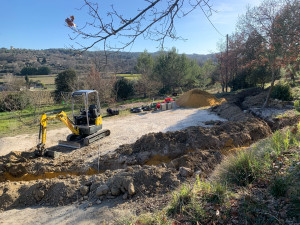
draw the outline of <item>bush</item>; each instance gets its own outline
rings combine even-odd
[[[115,85],[115,90],[117,94],[117,98],[123,99],[123,100],[128,98],[129,97],[134,95],[134,91],[133,84],[131,81],[124,78],[122,78],[117,81]]]
[[[135,223],[128,223],[126,224],[146,225],[165,225],[170,224],[164,216],[158,213],[153,214],[149,213],[145,213],[147,214],[142,214],[138,216],[137,221],[136,219]],[[123,225],[127,223],[122,223],[122,225]]]
[[[271,94],[271,98],[276,99],[282,100],[285,101],[291,101],[293,99],[290,86],[289,85],[285,85],[279,84],[277,85],[275,85],[273,89]]]
[[[166,86],[162,88],[159,90],[159,95],[164,95],[172,93],[171,92],[171,87],[170,86]]]
[[[173,199],[172,197],[171,203],[167,211],[167,213],[169,216],[178,214],[182,214],[186,216],[189,220],[190,221],[194,222],[198,221],[205,216],[205,214],[204,210],[201,205],[196,199],[196,197],[192,189],[188,187],[185,185],[183,185],[179,192],[174,194]]]
[[[224,165],[224,167],[221,172],[220,177],[223,181],[240,186],[246,186],[251,183],[255,181],[261,175],[262,171],[263,170],[262,165],[255,157],[253,153],[249,152],[240,152],[235,156],[228,158],[226,165]]]
[[[31,102],[29,96],[24,92],[18,92],[16,93],[10,93],[5,96],[0,102],[0,112],[10,111],[21,110],[26,108],[30,106],[31,104]]]
[[[199,180],[199,177],[197,177],[196,188],[197,191],[201,193],[203,199],[204,199],[208,202],[216,203],[220,204],[224,203],[227,198],[229,195],[229,193],[227,189],[227,186],[221,183],[217,182],[205,182]]]
[[[24,75],[35,75],[37,73],[37,69],[33,67],[24,67],[23,69],[22,67],[21,74]]]
[[[26,67],[22,68],[21,73],[20,71],[21,75],[49,75],[51,71],[49,67],[45,67],[45,66],[43,67],[39,67],[38,69],[34,67]]]
[[[275,178],[271,185],[271,190],[270,188],[271,194],[275,197],[284,197],[288,189],[288,183],[285,178],[278,176],[280,177],[275,177]]]

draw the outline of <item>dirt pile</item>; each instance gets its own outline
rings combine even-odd
[[[182,181],[195,174],[204,178],[208,176],[215,167],[222,159],[221,150],[250,145],[254,142],[271,134],[269,126],[261,120],[253,118],[247,118],[243,121],[218,122],[215,126],[209,128],[197,127],[189,127],[183,130],[164,133],[151,133],[143,136],[133,144],[123,145],[114,151],[103,155],[99,158],[90,160],[81,157],[69,159],[68,153],[63,153],[56,159],[44,158],[36,158],[33,152],[13,152],[0,158],[0,208],[6,209],[37,205],[53,206],[69,204],[75,202],[87,202],[91,204],[98,204],[106,199],[117,198],[121,200],[134,199],[139,196],[153,196],[166,193],[179,185]],[[213,97],[209,103],[210,104],[215,104],[217,100]],[[81,151],[86,151],[88,156],[89,147]],[[101,173],[97,173],[98,169]]]
[[[197,108],[198,107],[213,106],[218,105],[226,101],[225,99],[218,99],[214,96],[213,95],[199,89],[193,89],[185,93],[176,100],[176,104],[179,106],[184,107],[193,107]]]
[[[53,206],[69,204],[75,202],[87,201],[91,204],[119,196],[121,200],[130,199],[140,195],[149,197],[168,192],[179,185],[182,181],[195,174],[206,178],[221,160],[223,155],[217,150],[248,145],[270,134],[270,130],[267,124],[259,120],[253,119],[245,122],[224,122],[219,125],[210,128],[192,127],[180,131],[163,133],[152,133],[145,135],[133,144],[122,146],[112,153],[105,154],[100,159],[89,164],[81,159],[70,160],[67,154],[55,159],[43,158],[35,158],[32,152],[14,152],[0,158],[1,166],[0,176],[2,181],[0,185],[0,208],[5,209],[37,205]],[[6,181],[10,177],[22,179],[26,176],[37,176],[38,180],[24,181]],[[92,174],[97,171],[98,164],[101,174],[83,175],[81,174]],[[46,179],[40,179],[44,173]],[[51,173],[55,178],[49,177]]]
[[[249,119],[249,118],[253,118],[253,116],[251,114],[245,113],[242,111],[240,107],[239,107],[235,104],[226,102],[220,105],[215,106],[210,109],[213,112],[217,114],[217,115],[230,121],[245,121]]]
[[[55,206],[64,205],[76,202],[81,203],[87,200],[90,205],[97,204],[106,199],[111,199],[121,195],[123,200],[130,199],[140,195],[147,196],[151,196],[158,193],[164,193],[175,188],[180,184],[179,175],[170,168],[149,166],[133,166],[126,169],[113,171],[106,171],[105,173],[91,176],[62,176],[58,178],[25,182],[6,182],[0,183],[0,209],[6,209],[37,205],[50,206]]]
[[[267,122],[273,131],[279,128],[283,128],[281,124],[286,124],[286,118],[282,123],[281,119],[277,119],[278,115],[283,114],[290,114],[287,116],[291,118],[295,116],[288,112],[294,108],[292,102],[282,101],[275,99],[270,98],[268,108],[261,108],[265,101],[267,96],[268,90],[262,90],[259,88],[252,88],[250,89],[244,90],[237,93],[230,93],[225,96],[227,102],[213,107],[210,110],[215,113],[219,116],[223,118],[227,119],[231,121],[244,121],[250,118],[258,118],[263,120]]]
[[[220,125],[209,128],[197,127],[190,127],[184,130],[164,133],[151,133],[143,136],[134,143],[127,145],[122,145],[115,151],[102,156],[90,162],[80,158],[70,159],[67,154],[63,154],[56,159],[46,158],[35,158],[33,152],[13,152],[5,156],[0,157],[0,182],[8,180],[16,181],[21,180],[29,180],[47,178],[53,178],[58,176],[67,174],[74,175],[91,175],[96,173],[99,168],[102,171],[120,169],[135,165],[158,165],[162,163],[168,163],[175,159],[194,151],[212,149],[217,151],[236,147],[247,146],[254,142],[271,134],[269,126],[263,121],[256,119],[251,119],[241,122],[224,122]]]
[[[132,165],[143,165],[154,159],[156,164],[161,156],[161,163],[165,163],[182,156],[190,152],[208,149],[212,149],[216,151],[244,146],[248,146],[258,140],[266,137],[272,133],[267,123],[257,119],[251,119],[241,122],[224,122],[220,125],[209,128],[197,127],[190,127],[184,130],[164,133],[151,133],[143,136],[133,144],[129,145],[122,145],[114,152],[103,156],[99,163],[101,169],[114,169],[125,168]],[[98,162],[94,162],[95,167]]]
[[[265,90],[256,95],[252,95],[245,97],[244,101],[243,101],[241,106],[245,109],[261,107],[264,103],[266,99],[268,92],[268,90]],[[288,108],[292,109],[293,107],[293,103],[289,101],[284,101],[270,98],[268,106],[270,108],[274,108],[279,109]]]

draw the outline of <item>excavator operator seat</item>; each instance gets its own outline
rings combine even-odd
[[[89,106],[89,114],[90,118],[96,119],[99,115],[98,113],[97,106],[94,104],[93,104]]]

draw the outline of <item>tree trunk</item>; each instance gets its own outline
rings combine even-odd
[[[275,78],[275,69],[273,64],[272,66],[271,72],[272,74],[272,79],[270,88],[268,92],[267,97],[262,107],[262,108],[266,108],[268,106],[270,97],[274,86]]]
[[[293,70],[290,74],[291,79],[293,83],[294,85],[295,83],[295,75]],[[295,73],[296,73],[296,72],[295,71]]]

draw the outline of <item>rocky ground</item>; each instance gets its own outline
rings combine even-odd
[[[190,180],[197,175],[204,178],[208,177],[216,166],[220,163],[225,152],[247,146],[270,135],[276,129],[294,123],[299,120],[299,116],[293,115],[287,117],[261,116],[254,108],[256,102],[261,100],[256,94],[263,96],[258,90],[254,90],[249,93],[240,93],[236,95],[227,97],[227,103],[212,108],[211,111],[228,120],[227,122],[217,117],[208,121],[199,120],[198,110],[194,112],[197,116],[178,119],[174,125],[169,125],[161,132],[148,133],[146,127],[144,132],[130,144],[120,141],[115,151],[107,150],[99,154],[97,145],[83,148],[75,152],[65,152],[55,159],[35,157],[32,151],[12,152],[0,158],[0,207],[3,211],[0,215],[0,222],[7,224],[13,222],[8,217],[18,210],[19,219],[23,219],[23,224],[41,223],[58,224],[56,223],[71,224],[75,222],[100,224],[104,221],[111,224],[117,218],[138,214],[143,211],[155,211],[165,206],[169,196],[168,194],[182,183]],[[37,219],[26,217],[27,213],[33,212],[31,207],[36,207],[34,213],[40,212],[42,219]],[[274,107],[289,111],[289,104],[273,101]],[[134,115],[131,123],[135,124],[144,115]],[[209,127],[202,127],[195,123],[195,117],[202,124]],[[164,120],[171,120],[166,116]]]

